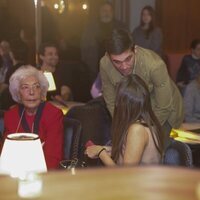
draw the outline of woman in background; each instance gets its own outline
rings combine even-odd
[[[195,80],[191,81],[186,87],[184,95],[184,99],[185,117],[185,122],[190,123],[200,123],[200,72],[198,73],[197,74]]]
[[[142,10],[141,12],[140,25],[134,29],[133,33],[132,34],[135,44],[148,49],[155,51],[157,54],[162,55],[162,44],[163,36],[160,28],[156,26],[155,19],[155,13],[154,9],[150,6],[145,6]]]
[[[63,116],[62,111],[55,107],[50,103],[45,101],[48,88],[49,84],[46,78],[42,72],[31,66],[22,66],[15,71],[12,75],[10,79],[9,89],[13,99],[18,104],[12,107],[7,111],[5,112],[4,119],[4,125],[5,129],[4,134],[4,138],[11,133],[21,133],[25,132],[38,134],[40,138],[42,144],[48,170],[49,169],[54,169],[59,167],[59,163],[62,159],[63,153]]]
[[[111,157],[109,153],[110,148],[105,147],[97,145],[88,146],[85,153],[91,158],[95,158],[99,157],[105,165],[112,166],[116,164],[122,165],[129,164],[156,164],[160,163],[162,155],[163,149],[163,138],[160,124],[159,123],[152,110],[150,99],[150,95],[147,87],[143,80],[139,76],[135,75],[129,75],[121,81],[118,87],[112,126],[112,144]]]

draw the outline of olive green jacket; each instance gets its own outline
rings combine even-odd
[[[178,89],[175,84],[171,79],[168,74],[166,66],[162,59],[156,54],[152,51],[136,46],[135,61],[133,73],[139,75],[146,83],[148,87],[151,96],[151,100],[152,108],[162,126],[167,120],[173,128],[178,128],[181,124],[183,120],[183,106],[182,97]],[[100,72],[102,81],[103,93],[104,98],[111,115],[113,115],[114,106],[116,94],[116,87],[122,78],[123,77],[115,68],[107,55],[105,55],[100,62]]]

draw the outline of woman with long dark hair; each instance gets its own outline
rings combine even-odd
[[[140,19],[140,25],[134,29],[133,33],[132,34],[135,44],[140,46],[144,48],[150,49],[154,51],[160,55],[162,55],[162,42],[163,38],[162,33],[160,28],[156,26],[155,13],[154,9],[150,6],[146,6],[142,9]]]
[[[116,99],[113,119],[112,128],[112,144],[111,157],[109,154],[109,148],[97,145],[93,145],[86,148],[86,154],[91,158],[95,158],[99,157],[105,165],[111,166],[117,164],[156,164],[160,163],[163,151],[163,139],[161,127],[157,119],[152,110],[151,106],[150,95],[147,87],[143,80],[139,76],[131,74],[123,79],[118,86]]]

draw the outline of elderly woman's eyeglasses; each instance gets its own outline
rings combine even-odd
[[[38,83],[36,83],[32,85],[26,84],[22,84],[20,87],[21,90],[25,92],[33,91],[37,91],[37,90],[41,89],[40,84]]]

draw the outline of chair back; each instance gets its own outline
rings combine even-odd
[[[187,144],[180,142],[181,141],[172,140],[171,144],[167,147],[163,160],[163,164],[170,165],[180,166],[191,167],[193,166],[192,152],[190,148]]]
[[[82,106],[77,106],[72,108],[68,111],[67,116],[68,118],[78,120],[81,124],[82,130],[81,128],[80,149],[79,148],[80,152],[82,158],[84,158],[85,145],[89,139],[90,140],[95,144],[101,145],[105,145],[111,138],[110,130],[111,126],[111,117],[106,107],[103,97],[100,97],[94,100],[93,100]]]
[[[72,160],[78,158],[79,152],[80,139],[81,129],[81,125],[79,121],[78,120],[67,118],[65,115],[64,120],[64,159],[68,160]]]

